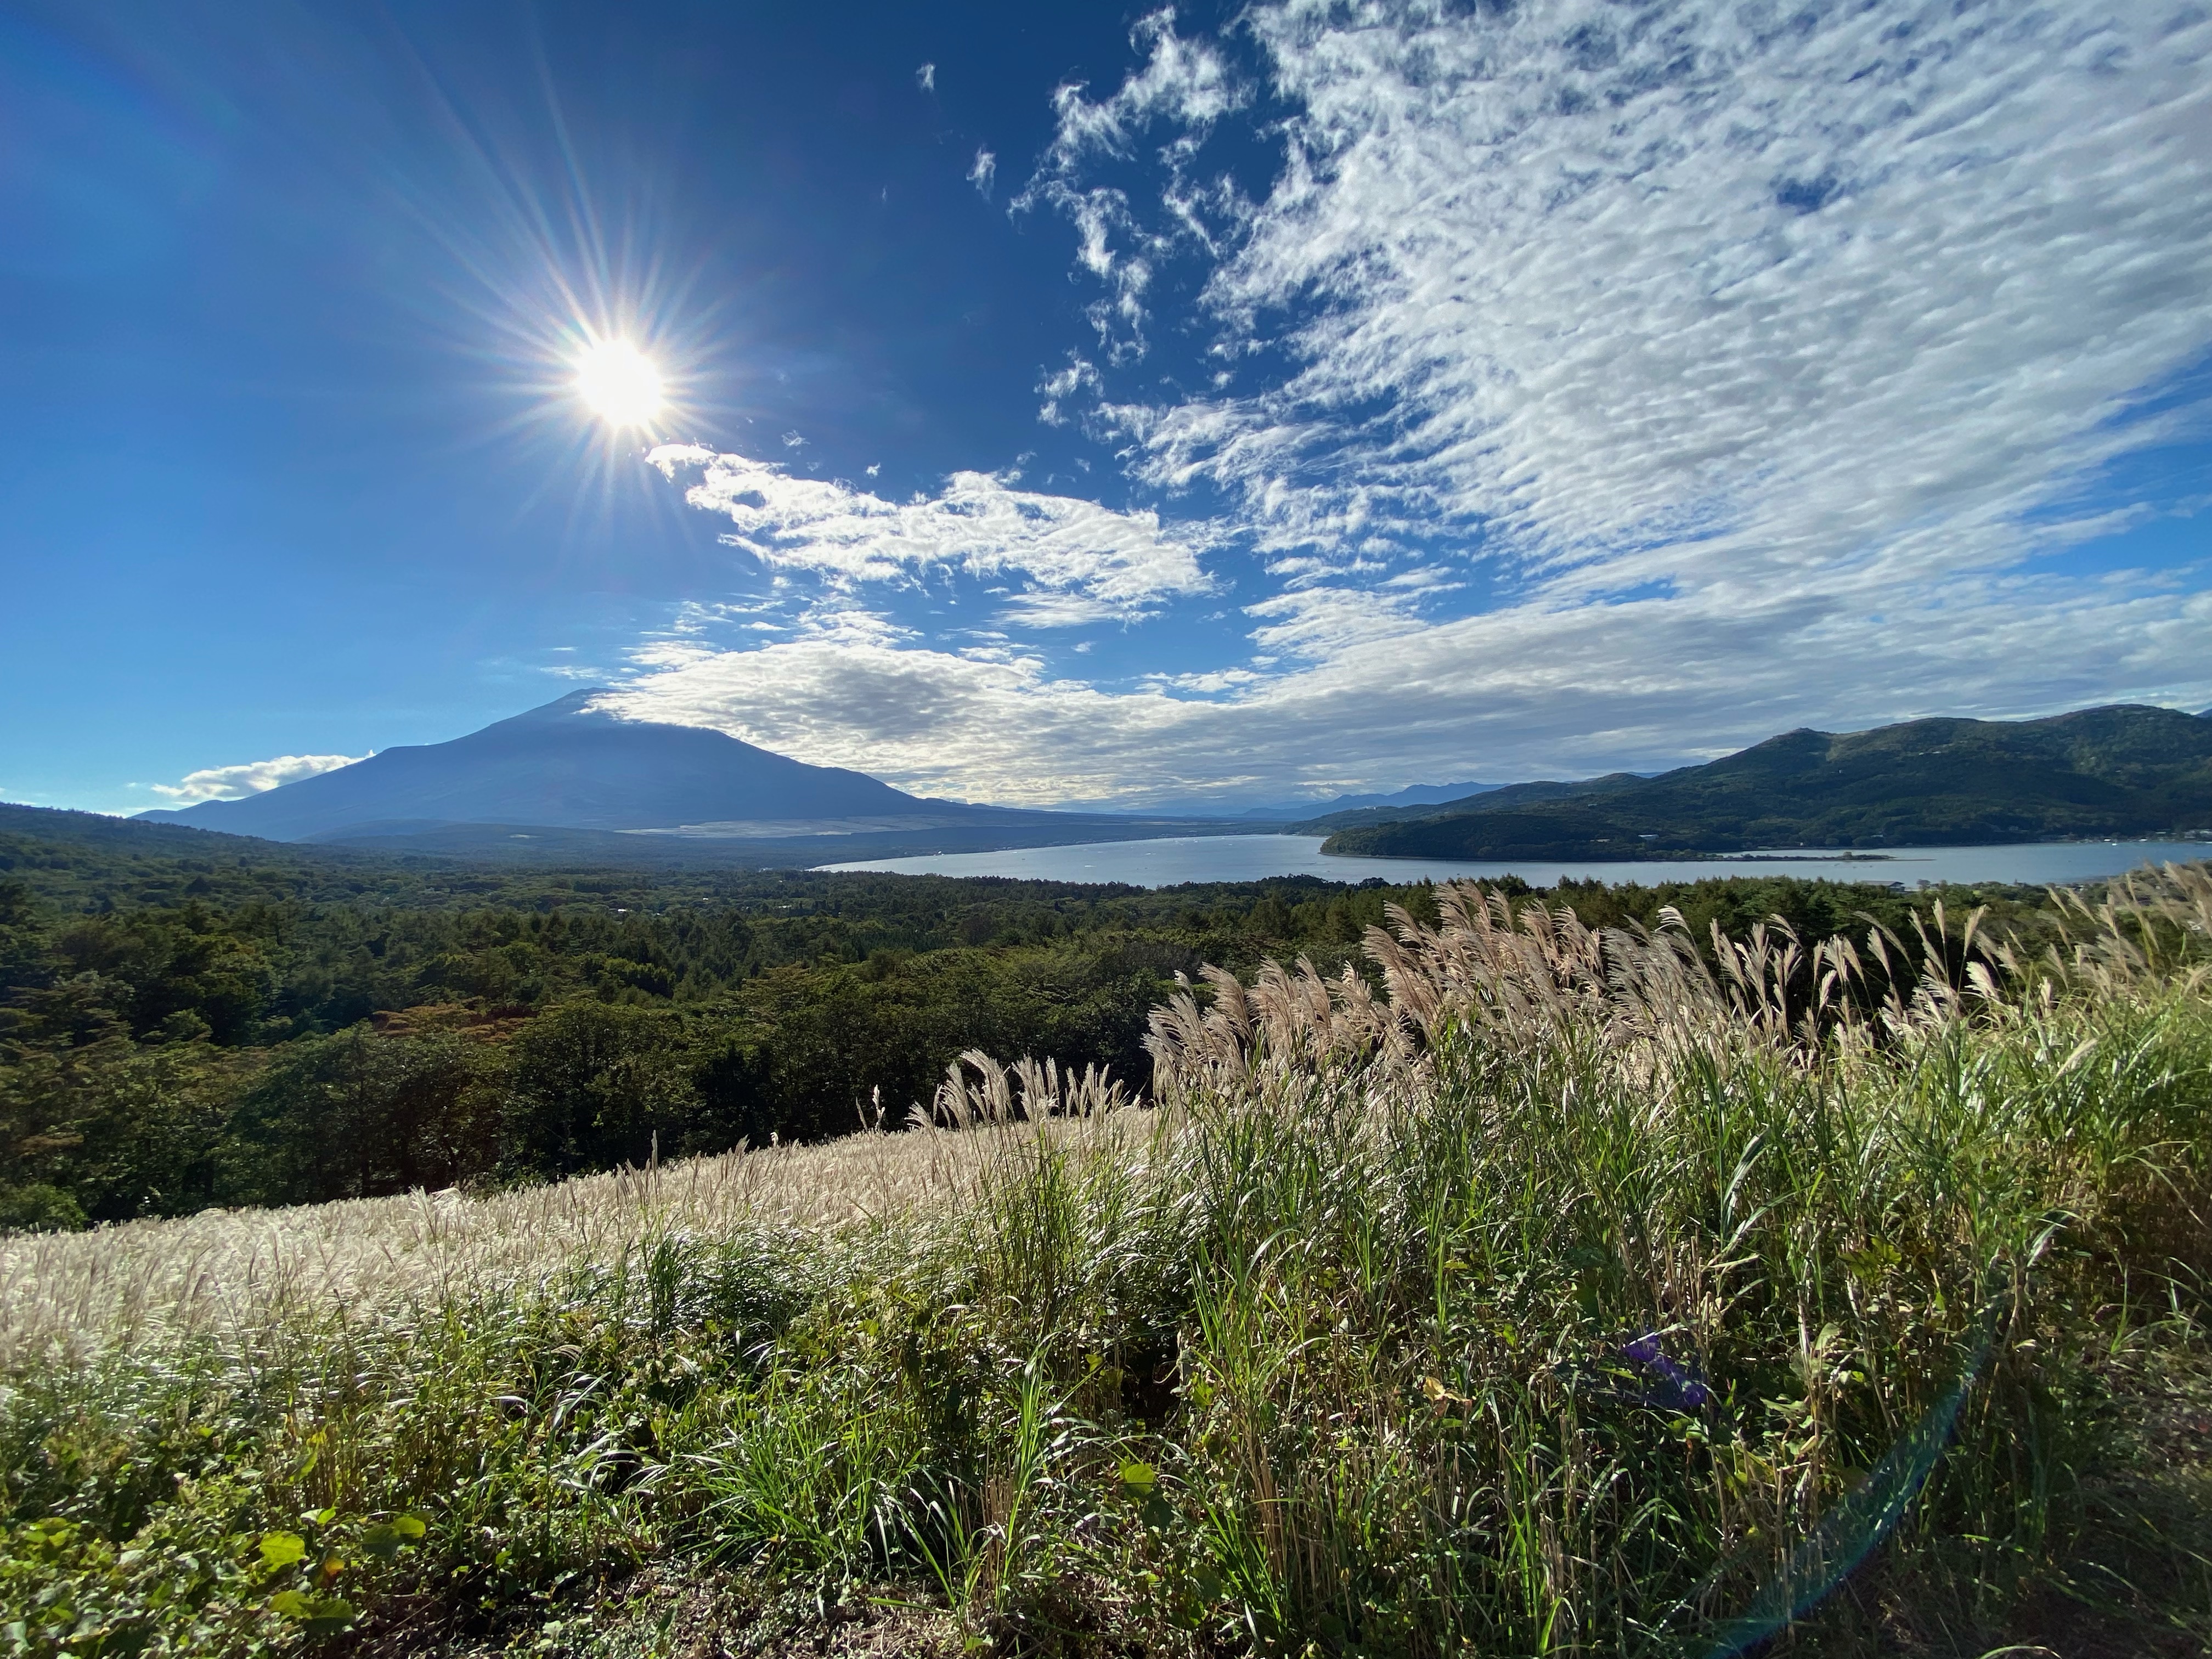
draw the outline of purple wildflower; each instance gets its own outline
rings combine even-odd
[[[1646,1333],[1620,1348],[1622,1356],[1659,1376],[1664,1385],[1647,1396],[1646,1402],[1668,1409],[1692,1410],[1703,1407],[1711,1399],[1711,1389],[1691,1370],[1687,1370],[1666,1355],[1656,1333]]]

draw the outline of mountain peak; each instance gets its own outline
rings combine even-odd
[[[611,695],[615,688],[596,685],[572,691],[553,701],[526,710],[482,729],[489,730],[526,723],[551,723],[567,716],[606,712],[592,710],[589,706],[594,700]]]
[[[590,706],[611,688],[587,686],[447,743],[393,747],[350,765],[238,800],[209,802],[179,811],[142,815],[275,839],[326,837],[374,823],[495,823],[610,830],[668,829],[702,824],[895,818],[943,814],[945,803],[927,803],[856,771],[815,766],[763,750],[714,729],[625,718]]]
[[[557,711],[584,708],[592,699],[614,694],[615,687],[596,686],[574,690],[526,713],[550,714]]]

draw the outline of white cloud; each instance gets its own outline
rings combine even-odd
[[[1235,192],[1194,186],[1187,176],[1187,162],[1194,151],[1194,135],[1249,102],[1249,90],[1239,83],[1223,53],[1210,42],[1177,36],[1171,7],[1144,16],[1132,33],[1132,43],[1149,53],[1146,67],[1103,100],[1090,100],[1081,83],[1065,83],[1054,91],[1055,137],[1031,182],[1012,204],[1017,212],[1044,204],[1066,214],[1079,228],[1080,264],[1108,284],[1110,297],[1091,308],[1092,325],[1118,357],[1142,356],[1146,295],[1157,259],[1168,254],[1183,234],[1212,246],[1200,210],[1201,198],[1212,198],[1218,210],[1231,208]],[[1169,183],[1162,197],[1176,221],[1169,228],[1140,228],[1124,190],[1085,182],[1081,172],[1091,161],[1131,158],[1138,140],[1163,122],[1182,127],[1152,157],[1166,169]]]
[[[2090,584],[1981,579],[1907,607],[1838,613],[1818,599],[1781,592],[1742,603],[1640,600],[1612,605],[1520,606],[1350,644],[1328,660],[1284,674],[1233,670],[1178,678],[1178,690],[1227,694],[1205,701],[1053,678],[1037,659],[1018,652],[985,661],[878,632],[713,653],[623,688],[610,705],[635,716],[713,726],[802,760],[861,769],[918,793],[1022,805],[1212,799],[1231,805],[1349,781],[1389,787],[1462,776],[1577,776],[1734,749],[1800,724],[1844,731],[1934,713],[2008,717],[2121,698],[2200,708],[2211,702],[2212,594],[2131,596]]]
[[[1250,637],[1264,651],[1310,659],[1328,659],[1355,646],[1420,632],[1425,626],[1413,611],[1421,591],[1401,586],[1353,587],[1320,586],[1295,589],[1244,607],[1246,614],[1262,620]]]
[[[1129,620],[1130,613],[1126,606],[1089,595],[1049,591],[1032,591],[1006,596],[998,611],[998,619],[1011,626],[1031,629],[1071,628]]]
[[[966,178],[987,201],[990,198],[997,168],[996,156],[988,149],[979,148]]]
[[[1112,405],[1104,412],[1141,446],[1141,475],[1170,489],[1205,479],[1233,491],[1268,544],[1340,552],[1399,547],[1448,529],[1569,592],[1663,577],[1735,585],[1800,580],[1850,566],[1902,579],[2000,563],[2021,552],[2020,520],[2163,428],[2119,419],[2130,403],[2212,351],[2212,19],[2167,5],[1890,3],[1809,11],[1566,0],[1478,12],[1433,4],[1352,9],[1297,0],[1246,13],[1279,95],[1293,103],[1281,178],[1267,200],[1223,228],[1237,237],[1206,290],[1227,356],[1272,340],[1291,351],[1296,368],[1252,395]],[[1159,32],[1146,66],[1104,100],[1066,92],[1039,190],[1075,216],[1081,264],[1109,282],[1119,254],[1079,210],[1085,165],[1126,142],[1133,112],[1201,134],[1224,111],[1187,67],[1206,48]],[[1134,258],[1182,227],[1191,191],[1179,176],[1127,231]]]
[[[1842,731],[1928,714],[2014,717],[2117,700],[2212,705],[2212,572],[2065,574],[2065,549],[2162,510],[2087,488],[2107,464],[2202,420],[2203,404],[2144,402],[2212,357],[2212,19],[2199,8],[1905,0],[1824,9],[1538,0],[1511,8],[1281,0],[1240,14],[1264,64],[1244,79],[1216,43],[1177,37],[1165,13],[1139,25],[1143,67],[1113,93],[1060,88],[1056,138],[1020,201],[1067,215],[1107,347],[1041,380],[1042,416],[1117,433],[1140,485],[1227,503],[1198,532],[968,472],[903,505],[700,449],[660,453],[763,560],[847,583],[915,580],[940,567],[1024,580],[1006,618],[1035,627],[1127,615],[1205,586],[1199,553],[1243,541],[1277,590],[1242,602],[1255,653],[1247,665],[1155,675],[1141,691],[1057,678],[1019,647],[964,655],[884,626],[842,621],[754,651],[706,648],[625,688],[621,704],[933,793],[1026,803],[1277,798],[1314,786],[1580,774],[1709,755],[1805,723]],[[1227,380],[1188,398],[1123,381],[1170,260],[1205,260],[1201,316]],[[1248,113],[1264,80],[1281,174],[1258,201],[1207,173],[1208,137]],[[1437,618],[1455,583],[1482,614]]]
[[[1211,672],[1147,675],[1147,683],[1164,688],[1207,693],[1219,693],[1256,684],[1264,678],[1259,672],[1243,668],[1231,668]]]
[[[1066,425],[1067,417],[1062,413],[1062,404],[1085,391],[1095,393],[1102,383],[1096,366],[1071,352],[1066,366],[1040,380],[1036,389],[1046,399],[1038,410],[1038,420],[1048,425]]]
[[[926,93],[934,94],[935,88],[936,65],[932,62],[925,62],[915,70],[915,80],[920,89]]]
[[[1130,34],[1132,46],[1148,52],[1146,64],[1113,94],[1096,102],[1085,99],[1083,83],[1064,83],[1052,94],[1057,129],[1042,169],[1048,174],[1069,174],[1091,156],[1127,155],[1138,137],[1162,119],[1186,127],[1209,124],[1244,106],[1249,97],[1219,50],[1211,42],[1176,35],[1173,7],[1158,9],[1141,18]]]
[[[796,478],[780,466],[693,447],[671,446],[648,457],[668,475],[696,470],[686,499],[693,505],[728,517],[737,528],[727,538],[772,567],[812,571],[845,583],[912,581],[933,571],[957,570],[983,578],[1020,577],[1031,586],[1007,600],[1010,613],[1032,615],[1054,626],[1077,620],[1131,619],[1146,614],[1166,598],[1208,590],[1194,535],[1167,531],[1152,512],[1117,512],[1090,501],[1018,489],[1005,475],[956,472],[939,495],[895,503],[845,483]]]
[[[153,791],[182,805],[191,805],[205,801],[236,799],[349,765],[369,757],[325,756],[284,756],[261,761],[198,770],[186,775],[178,785],[149,785]]]

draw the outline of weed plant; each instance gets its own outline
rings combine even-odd
[[[544,1254],[370,1279],[350,1255],[319,1298],[293,1263],[283,1297],[257,1294],[250,1251],[170,1322],[85,1297],[87,1328],[19,1341],[0,1392],[0,1654],[562,1651],[859,1650],[837,1633],[898,1607],[901,1651],[1722,1655],[1781,1638],[1804,1652],[1971,1652],[2064,1636],[2067,1651],[2203,1651],[2212,1638],[2203,1395],[2212,1132],[2211,879],[2185,869],[2071,913],[2066,943],[2033,957],[1937,909],[1911,950],[1881,930],[1811,947],[1772,927],[1698,951],[1678,926],[1608,931],[1470,889],[1446,890],[1435,927],[1401,915],[1368,939],[1372,977],[1269,964],[1250,986],[1218,972],[1154,1014],[1149,1109],[1100,1078],[968,1055],[902,1139],[876,1130],[815,1158],[821,1204],[686,1205],[680,1170],[632,1177],[623,1226],[558,1231]],[[829,1201],[894,1146],[960,1173],[872,1208]],[[711,1644],[669,1585],[712,1586],[725,1604]],[[19,1256],[11,1295],[40,1288]]]

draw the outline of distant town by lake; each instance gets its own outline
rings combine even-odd
[[[2094,842],[1882,849],[1880,853],[1791,850],[1692,860],[1624,861],[1516,860],[1489,862],[1324,856],[1320,836],[1257,834],[1208,837],[1178,837],[853,861],[820,866],[821,869],[1128,884],[1148,888],[1305,874],[1352,884],[1376,877],[1395,884],[1516,876],[1535,886],[1549,886],[1567,878],[1651,884],[1731,876],[1780,875],[1915,886],[1925,883],[2057,884],[2104,878],[2134,868],[2212,857],[2212,844],[2200,842]]]

